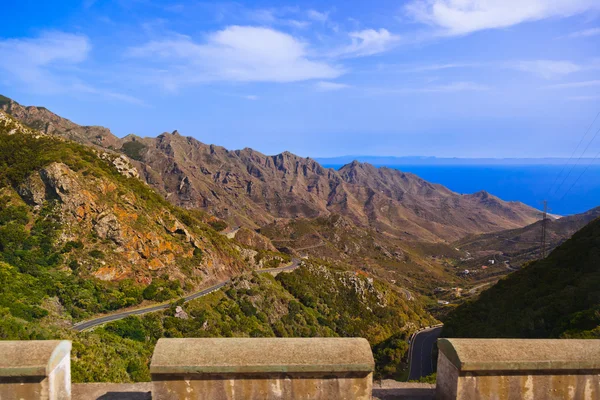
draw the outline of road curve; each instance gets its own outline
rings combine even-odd
[[[170,308],[173,302],[179,301],[174,299],[174,301],[153,306],[135,309],[116,313],[73,324],[73,329],[80,332],[106,323],[118,320],[134,315],[141,315],[164,310]],[[213,286],[191,294],[182,298],[186,302],[193,300],[206,295],[220,289],[232,280],[228,279]],[[257,270],[254,272],[263,273],[276,273],[293,270],[299,267],[301,261],[298,259],[293,259],[290,265],[283,267],[268,269]]]
[[[417,333],[413,338],[409,352],[409,375],[408,380],[417,380],[433,373],[434,360],[433,359],[433,349],[437,339],[440,335],[442,329],[441,325],[423,330]]]

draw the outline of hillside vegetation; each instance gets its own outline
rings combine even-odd
[[[570,239],[553,251],[546,259],[530,263],[518,271],[511,274],[483,293],[476,301],[459,306],[445,321],[443,335],[449,337],[563,338],[600,338],[600,219],[596,219],[579,231]]]
[[[157,340],[163,337],[366,337],[372,345],[377,363],[377,375],[384,377],[398,377],[407,367],[403,360],[408,349],[407,339],[416,329],[436,322],[421,307],[418,302],[405,300],[402,294],[385,285],[346,271],[334,271],[323,266],[309,265],[292,272],[280,274],[275,278],[267,274],[249,274],[237,278],[221,290],[199,299],[181,305],[179,310],[176,303],[168,311],[117,321],[95,331],[100,334],[132,340],[144,349],[134,360],[135,365],[147,366],[153,348]],[[96,367],[76,373],[77,380],[92,381],[107,374],[101,361]],[[131,378],[148,380],[149,376],[145,368],[141,374]]]

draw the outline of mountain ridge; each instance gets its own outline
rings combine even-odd
[[[181,136],[177,131],[163,133],[154,138],[131,135],[119,139],[103,127],[81,127],[57,116],[45,108],[25,107],[11,101],[0,106],[27,124],[44,127],[45,131],[89,144],[126,154],[139,171],[141,178],[151,185],[173,204],[187,208],[204,210],[235,225],[256,229],[280,219],[325,217],[334,214],[344,215],[360,226],[373,228],[389,234],[414,240],[439,241],[453,241],[472,233],[482,233],[519,227],[535,222],[538,211],[521,203],[508,203],[492,196],[460,195],[440,185],[431,184],[414,175],[387,168],[377,168],[369,164],[354,162],[346,165],[338,171],[324,167],[313,159],[298,156],[286,151],[276,155],[269,156],[248,148],[240,150],[229,150],[220,146],[205,144],[193,138]]]

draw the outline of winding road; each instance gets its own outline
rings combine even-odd
[[[433,352],[434,346],[441,332],[442,328],[440,325],[435,327],[427,328],[417,333],[413,338],[409,352],[410,363],[408,380],[417,380],[422,377],[426,377],[434,372],[434,367]]]
[[[73,329],[80,332],[106,323],[122,319],[134,315],[141,315],[164,310],[170,308],[173,302],[179,301],[175,300],[170,302],[148,307],[141,308],[124,311],[99,317],[89,320],[80,322],[73,325]],[[182,298],[186,302],[199,298],[220,289],[232,280],[228,279],[215,285],[191,294]],[[294,270],[299,267],[301,260],[297,259],[293,259],[291,264],[283,267],[268,269],[255,270],[255,272],[262,273],[276,273]]]

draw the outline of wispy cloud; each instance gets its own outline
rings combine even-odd
[[[583,70],[583,67],[570,61],[558,60],[534,60],[532,61],[519,61],[507,63],[507,67],[510,68],[535,74],[545,79],[552,79],[562,77]]]
[[[374,94],[404,94],[427,93],[446,93],[469,92],[480,92],[490,90],[488,86],[473,82],[463,81],[459,81],[457,82],[453,82],[437,85],[429,85],[421,87],[393,88],[381,88],[369,89],[370,92]]]
[[[412,0],[405,8],[405,12],[416,21],[433,26],[438,29],[440,35],[462,35],[482,30],[508,27],[525,22],[540,20],[553,17],[567,17],[585,12],[593,9],[600,10],[600,3],[596,0],[529,0],[525,1],[521,0]]]
[[[92,47],[88,36],[59,32],[47,32],[38,37],[32,38],[6,39],[0,42],[0,70],[4,70],[8,82],[13,85],[22,85],[33,91],[40,93],[58,93],[89,94],[139,105],[146,105],[143,101],[131,96],[107,89],[100,89],[81,81],[77,76],[78,66],[87,59]]]
[[[26,83],[52,85],[58,79],[53,72],[62,67],[78,64],[86,59],[91,49],[90,41],[86,36],[56,32],[47,32],[36,38],[9,39],[0,41],[0,67],[14,78]]]
[[[318,22],[324,23],[325,22],[329,19],[329,13],[316,11],[312,9],[307,11],[307,17],[312,20]]]
[[[346,89],[350,87],[350,85],[341,83],[326,81],[320,81],[315,84],[316,89],[319,91],[325,92],[332,91],[338,91],[344,89]]]
[[[173,90],[184,84],[223,81],[252,82],[292,82],[316,79],[329,79],[336,78],[345,73],[341,67],[309,58],[306,43],[286,33],[269,28],[244,26],[231,26],[210,35],[205,42],[199,43],[187,36],[179,35],[166,39],[149,42],[141,46],[131,49],[129,53],[133,57],[143,59],[148,63],[157,67],[151,79],[167,88]]]
[[[150,107],[146,102],[133,96],[105,89],[101,89],[85,84],[79,83],[75,83],[69,87],[69,90],[72,90],[78,93],[85,93],[94,95],[108,99],[112,99],[145,107]]]
[[[412,73],[429,72],[446,70],[453,69],[471,68],[475,68],[479,67],[483,65],[482,63],[439,63],[441,64],[417,65],[393,65],[391,66],[383,65],[380,67],[387,69],[392,69],[398,72],[407,73]]]
[[[588,29],[574,32],[568,35],[568,37],[573,38],[587,37],[596,36],[600,35],[600,28],[592,28]]]
[[[592,87],[600,86],[600,80],[588,80],[590,81],[571,82],[567,83],[557,84],[547,86],[548,88],[559,89],[579,88]]]
[[[352,43],[337,50],[333,54],[334,56],[345,57],[360,57],[378,54],[387,51],[396,44],[400,39],[400,37],[391,33],[387,30],[382,28],[378,30],[370,29],[348,33]]]
[[[244,98],[248,100],[255,101],[259,99],[259,96],[255,95],[245,95]]]
[[[298,29],[304,29],[311,25],[311,21],[306,19],[304,15],[300,15],[296,9],[286,7],[281,8],[257,9],[244,10],[244,14],[248,21],[261,24],[261,25],[274,26],[290,27]]]

